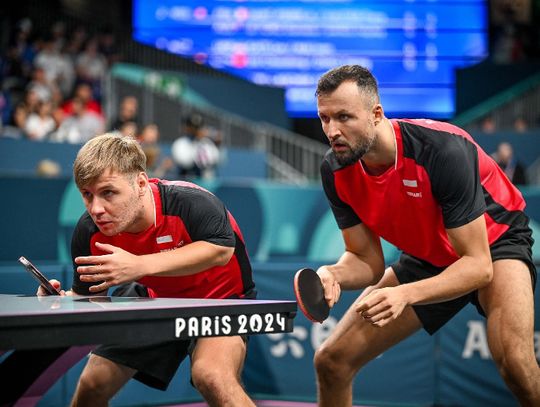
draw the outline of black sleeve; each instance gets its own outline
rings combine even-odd
[[[452,136],[449,142],[445,143],[443,148],[439,149],[430,164],[429,172],[431,180],[432,190],[435,198],[441,206],[445,228],[454,228],[465,225],[482,215],[486,210],[486,205],[480,178],[478,154],[476,146],[465,138]]]
[[[333,172],[330,164],[327,159],[324,159],[321,165],[321,176],[323,188],[339,228],[344,229],[354,226],[362,222],[361,220],[351,207],[340,199],[336,190]]]
[[[526,172],[523,166],[519,163],[517,163],[514,169],[514,173],[511,181],[516,185],[527,185],[527,179]]]
[[[89,287],[95,285],[99,284],[99,282],[84,282],[80,281],[80,274],[76,271],[77,267],[75,263],[75,258],[81,256],[91,256],[91,238],[98,230],[93,222],[87,212],[84,213],[79,220],[74,230],[71,242],[71,253],[73,269],[73,278],[72,289],[76,294],[83,295],[92,295],[97,294],[89,292]]]
[[[177,214],[181,217],[193,242],[198,241],[206,241],[213,244],[229,247],[235,247],[236,240],[232,226],[229,219],[228,212],[224,204],[214,195],[206,191],[192,188],[189,188],[178,202],[182,203]]]

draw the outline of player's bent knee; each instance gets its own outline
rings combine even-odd
[[[99,376],[93,373],[90,373],[85,370],[81,374],[79,381],[79,387],[84,390],[93,391],[98,391],[102,387],[103,383]]]
[[[83,371],[81,375],[77,386],[76,397],[82,400],[100,400],[107,401],[115,394],[110,391],[108,384],[97,375]]]
[[[216,392],[219,385],[219,382],[216,377],[217,375],[210,372],[206,372],[206,373],[195,370],[192,373],[192,381],[196,389],[203,394]]]
[[[196,389],[203,394],[211,393],[220,393],[230,388],[231,384],[237,380],[235,376],[228,370],[222,370],[215,366],[200,363],[192,366],[191,376],[192,374],[192,381]]]
[[[354,376],[354,372],[345,361],[340,360],[337,355],[324,345],[316,351],[314,357],[314,364],[318,377],[326,381],[342,381]]]

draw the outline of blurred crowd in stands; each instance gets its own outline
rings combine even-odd
[[[137,138],[147,154],[150,175],[172,178],[212,177],[220,158],[219,149],[220,140],[219,132],[205,125],[199,115],[184,119],[186,123],[178,132],[180,144],[176,143],[175,154],[169,155],[160,148],[158,123],[141,123],[138,100],[133,96],[126,96],[119,102],[117,117],[107,117],[103,108],[106,96],[104,89],[105,78],[113,63],[123,60],[117,48],[115,35],[112,30],[106,29],[93,33],[81,24],[69,30],[64,22],[58,21],[44,32],[37,32],[30,18],[23,18],[14,25],[7,46],[0,55],[0,136],[40,141],[63,142],[78,144],[106,131],[117,131],[125,135]],[[45,168],[51,168],[52,163],[46,162]]]
[[[92,34],[83,26],[78,26],[68,32],[65,23],[59,21],[52,25],[48,31],[42,33],[34,32],[33,22],[28,18],[23,18],[13,27],[7,46],[3,51],[0,62],[1,95],[0,106],[2,121],[2,134],[9,137],[26,138],[37,141],[44,140],[64,141],[74,143],[84,142],[97,133],[103,132],[107,125],[102,109],[102,88],[106,73],[110,66],[121,58],[116,50],[114,33],[108,29]]]

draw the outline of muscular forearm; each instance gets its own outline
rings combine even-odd
[[[351,290],[363,288],[375,284],[382,276],[384,272],[384,261],[377,256],[372,256],[368,258],[361,257],[347,250],[341,257],[336,264],[327,266],[327,267],[334,275],[343,290]]]
[[[198,241],[177,249],[165,252],[158,253],[140,256],[145,272],[144,274],[148,276],[174,276],[191,275],[215,266],[219,266],[227,264],[234,252],[234,248],[221,246],[202,241]]]
[[[492,266],[490,258],[476,258],[469,256],[462,257],[438,275],[430,278],[403,285],[409,305],[418,304],[426,304],[442,302],[454,299],[484,286],[490,282],[492,274]]]

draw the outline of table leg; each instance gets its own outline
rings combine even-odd
[[[0,406],[27,407],[35,406],[52,385],[74,365],[89,353],[96,346],[92,345],[34,350],[17,350],[7,356],[0,366],[0,379],[3,389],[0,393]]]

